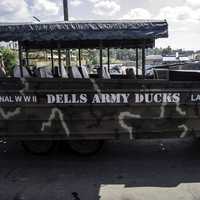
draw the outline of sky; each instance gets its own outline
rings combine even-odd
[[[157,40],[156,47],[166,47],[170,45],[172,48],[176,49],[180,48],[188,50],[200,50],[200,0],[68,0],[69,4],[69,12],[70,20],[123,20],[127,19],[131,20],[140,19],[167,19],[169,26],[169,38]],[[0,22],[30,22],[34,21],[33,16],[35,16],[43,22],[50,21],[63,21],[63,11],[62,4],[63,0],[0,0]]]

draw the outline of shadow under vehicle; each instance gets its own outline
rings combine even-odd
[[[177,137],[182,138],[193,135],[198,136],[200,129],[199,121],[200,83],[200,73],[184,73],[185,80],[180,80],[180,74],[175,71],[171,70],[165,78],[156,77],[147,77],[145,73],[145,49],[154,47],[156,38],[168,37],[168,26],[167,21],[74,21],[73,22],[4,24],[0,24],[0,41],[17,41],[19,45],[19,58],[20,64],[13,69],[13,77],[0,77],[0,137],[4,139],[13,139],[22,141],[25,148],[35,153],[47,153],[54,145],[55,141],[67,140],[74,151],[84,154],[89,154],[95,152],[101,148],[103,141],[115,139],[119,140],[126,139],[131,140],[143,138],[166,138]],[[110,48],[130,48],[135,49],[136,59],[135,63],[136,73],[131,69],[127,69],[125,75],[110,75],[109,71],[110,65]],[[34,50],[40,50],[47,48],[51,55],[51,68],[29,68],[29,51]],[[81,63],[81,49],[99,49],[99,66],[97,74],[89,74],[86,67]],[[68,63],[64,64],[62,59],[61,51],[78,48],[79,66],[70,67]],[[107,48],[108,58],[107,68],[103,63],[102,54]],[[55,50],[58,57],[58,67],[54,63]],[[138,58],[142,58],[141,67]]]

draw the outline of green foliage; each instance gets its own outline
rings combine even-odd
[[[172,53],[173,51],[171,47],[169,45],[168,47],[163,49],[162,54],[164,55],[168,55]]]
[[[89,51],[88,54],[88,60],[92,63],[90,64],[96,65],[98,63],[97,60],[97,55],[95,51],[93,50],[87,50]]]
[[[8,48],[0,48],[0,53],[2,54],[4,63],[5,65],[6,70],[9,74],[12,72],[12,68],[15,64],[16,66],[17,60],[17,53],[12,50]]]
[[[86,64],[90,64],[94,65],[98,64],[98,58],[99,54],[97,53],[100,53],[96,50],[93,50],[89,49],[87,50],[83,50],[82,53],[83,58],[86,60]]]

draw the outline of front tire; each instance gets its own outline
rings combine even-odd
[[[46,155],[48,154],[54,149],[55,145],[55,141],[49,140],[45,141],[47,140],[42,141],[38,140],[32,140],[30,141],[22,141],[21,143],[23,147],[25,150],[26,151],[34,155]]]

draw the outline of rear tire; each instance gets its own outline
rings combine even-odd
[[[34,155],[46,155],[48,154],[54,149],[55,145],[55,141],[49,140],[45,141],[47,140],[42,141],[38,140],[33,140],[29,141],[22,141],[21,143],[26,152],[33,154]]]
[[[102,149],[104,142],[103,140],[70,140],[72,141],[68,141],[68,144],[71,151],[76,154],[82,156],[88,156],[93,155],[97,153]]]

